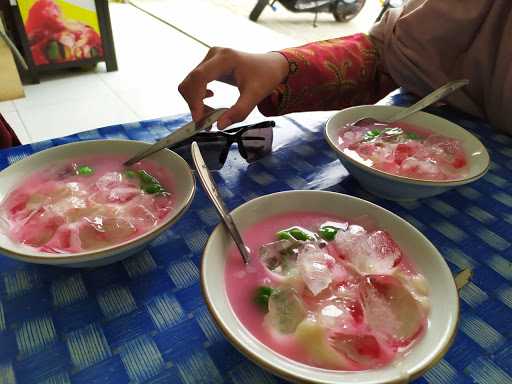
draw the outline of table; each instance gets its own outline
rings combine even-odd
[[[213,208],[199,186],[193,205],[180,221],[136,256],[103,268],[74,270],[26,264],[0,256],[0,384],[25,383],[241,383],[284,383],[250,362],[227,342],[212,321],[201,295],[199,280],[199,258],[208,236],[219,220]],[[398,214],[424,233],[440,250],[454,273],[469,267],[474,273],[472,280],[461,291],[461,317],[456,341],[443,360],[414,383],[512,383],[512,138],[493,132],[485,123],[446,109],[431,109],[436,113],[455,121],[477,135],[491,152],[492,164],[489,173],[477,182],[422,201],[400,204],[378,199],[366,193],[344,169],[323,139],[323,121],[312,114],[298,114],[276,119],[274,150],[272,155],[248,166],[233,147],[225,167],[215,175],[228,206],[232,208],[259,195],[290,189],[320,189],[347,193],[368,199]],[[34,152],[53,146],[80,140],[119,138],[152,141],[161,137],[190,119],[188,114],[169,118],[108,127],[0,152],[0,169]],[[384,102],[402,105],[411,103],[410,95],[399,94]]]

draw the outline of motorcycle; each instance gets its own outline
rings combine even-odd
[[[346,22],[352,19],[359,14],[365,4],[365,0],[258,0],[256,4],[249,15],[249,19],[256,22],[267,5],[275,10],[275,3],[278,2],[291,12],[310,12],[315,13],[315,21],[318,13],[332,13],[336,21],[341,22]],[[398,7],[402,6],[405,0],[379,0],[382,6],[381,12],[379,14],[376,21],[380,20],[383,14],[390,8]]]
[[[365,4],[365,0],[271,0],[258,0],[256,4],[249,15],[249,19],[256,22],[267,5],[275,9],[274,4],[278,2],[291,12],[311,12],[315,13],[315,17],[319,13],[331,13],[336,21],[341,22],[346,22],[354,18],[361,10]]]
[[[382,7],[380,12],[376,20],[377,21],[379,21],[387,10],[391,8],[394,8],[403,6],[406,0],[380,0]]]

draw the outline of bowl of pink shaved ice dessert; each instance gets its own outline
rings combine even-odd
[[[326,123],[325,138],[340,160],[343,166],[356,178],[363,188],[376,196],[391,200],[400,201],[414,200],[438,195],[452,188],[476,181],[486,173],[490,164],[490,158],[487,150],[477,137],[458,125],[438,116],[423,112],[418,112],[398,122],[390,124],[380,123],[405,108],[394,106],[368,105],[348,108],[334,114]],[[372,117],[376,122],[355,125],[352,123],[364,117]]]
[[[332,192],[296,190],[275,193],[253,199],[235,209],[231,213],[250,252],[250,263],[245,264],[224,226],[218,225],[209,238],[202,257],[201,272],[202,292],[212,317],[230,343],[255,363],[274,374],[294,382],[323,383],[358,383],[375,384],[407,382],[417,378],[437,363],[451,346],[458,324],[459,300],[453,277],[444,259],[432,243],[419,231],[400,217],[370,202],[351,196]]]
[[[110,264],[142,251],[153,240],[179,219],[191,204],[195,191],[195,184],[192,172],[187,162],[174,152],[164,149],[129,167],[125,167],[123,163],[137,153],[149,147],[149,143],[125,140],[92,140],[67,144],[47,149],[15,162],[1,172],[0,197],[0,254],[26,262],[71,267],[92,267]]]

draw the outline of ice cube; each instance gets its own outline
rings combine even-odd
[[[394,267],[399,263],[402,257],[402,253],[399,247],[387,232],[380,230],[378,230],[371,233],[367,240],[372,251],[370,255],[372,260],[368,260],[369,272],[382,274],[391,272]]]
[[[10,216],[15,218],[18,217],[25,217],[31,212],[27,207],[31,199],[30,198],[35,195],[30,195],[26,193],[11,193],[6,200],[2,203],[2,207],[8,212]]]
[[[360,281],[346,281],[343,283],[339,283],[334,286],[332,292],[331,302],[334,302],[338,306],[340,306],[352,316],[353,324],[362,324],[364,320],[364,313],[361,298]]]
[[[364,135],[367,130],[367,129],[359,127],[352,127],[350,128],[345,130],[341,132],[340,136],[341,142],[339,143],[346,147],[350,146],[351,144],[358,143],[362,140]]]
[[[153,197],[153,206],[157,216],[160,219],[164,218],[172,209],[173,205],[173,199],[172,194],[168,192],[163,194],[159,195]]]
[[[313,363],[324,368],[337,369],[354,369],[353,364],[351,362],[329,345],[327,334],[327,330],[316,319],[308,317],[297,326],[295,333],[295,338],[297,342],[307,353],[312,362]]]
[[[353,149],[356,150],[359,155],[365,159],[372,157],[378,156],[377,153],[379,148],[373,143],[357,143],[350,146],[349,145],[349,149]]]
[[[96,182],[97,189],[103,192],[108,192],[112,189],[116,187],[121,185],[123,180],[122,175],[120,172],[109,172],[101,176]]]
[[[345,256],[352,254],[357,248],[357,246],[361,241],[367,237],[367,233],[363,226],[351,224],[346,231],[341,230],[337,232],[335,239],[335,243],[339,251]]]
[[[425,147],[435,159],[440,160],[444,160],[448,162],[453,164],[457,169],[465,165],[465,155],[464,150],[460,141],[456,139],[451,138],[438,135],[430,135],[424,143]]]
[[[135,226],[124,219],[115,217],[109,217],[95,216],[97,217],[84,219],[84,221],[80,228],[80,237],[83,248],[88,249],[102,247],[125,241],[136,232]]]
[[[351,225],[348,231],[338,233],[335,240],[339,251],[344,255],[345,259],[351,263],[360,274],[387,274],[392,273],[394,268],[401,261],[401,252],[398,246],[386,232],[379,230],[369,233],[359,226]]]
[[[383,347],[375,335],[368,333],[337,331],[329,334],[328,341],[330,346],[350,359],[357,364],[359,369],[364,369],[375,368],[383,365],[389,362],[393,359],[394,354],[385,347]]]
[[[73,209],[82,209],[87,208],[88,204],[87,200],[87,196],[70,196],[70,197],[53,202],[51,205],[52,210],[60,214],[65,214],[68,210]]]
[[[392,161],[385,161],[387,162],[377,163],[374,164],[374,168],[381,170],[381,171],[393,174],[398,174],[400,169],[399,165]]]
[[[343,257],[346,260],[355,265],[359,271],[357,260],[364,259],[369,252],[367,238],[368,240],[368,233],[362,226],[353,224],[349,226],[347,231],[338,231],[338,232],[335,238],[335,244],[339,252]]]
[[[411,177],[416,177],[436,180],[444,178],[440,173],[439,168],[436,161],[428,157],[424,159],[419,159],[415,157],[409,157],[403,161],[400,167],[400,174]]]
[[[366,278],[362,297],[365,315],[366,320],[371,329],[384,335],[397,346],[404,346],[409,344],[420,333],[424,326],[425,316],[423,309],[418,302],[399,280],[391,276],[382,276],[374,275]]]
[[[265,322],[281,333],[288,334],[293,333],[300,322],[305,318],[307,313],[302,301],[294,288],[287,287],[276,289],[271,295],[268,304],[269,311],[265,318]]]
[[[173,200],[172,195],[167,193],[167,194],[158,195],[156,196],[152,194],[140,194],[137,198],[137,203],[143,206],[154,215],[159,219],[163,218],[171,211],[173,204]]]
[[[414,141],[410,141],[412,142],[398,144],[395,148],[393,153],[394,157],[394,162],[399,165],[407,158],[412,156],[418,151],[420,144]]]
[[[287,240],[280,240],[263,245],[260,249],[260,258],[263,263],[270,271],[283,276],[287,276],[294,273],[296,270],[296,264],[298,252],[298,248],[301,244],[297,241]]]
[[[129,179],[123,179],[122,173],[116,172],[110,172],[105,174],[96,181],[96,185],[98,192],[93,196],[93,200],[100,203],[113,202],[118,202],[123,203],[130,200],[141,193],[140,188],[136,181]]]
[[[66,224],[61,226],[57,231],[50,241],[46,245],[46,249],[48,249],[57,252],[80,252],[82,249],[81,243],[79,235],[79,227],[80,223],[72,223],[70,224]]]
[[[42,246],[52,238],[60,225],[64,224],[64,220],[61,216],[57,215],[51,211],[44,208],[41,208],[31,213],[24,222],[20,222],[17,227],[13,231],[13,237],[23,243],[34,246]]]
[[[345,329],[354,327],[356,323],[353,314],[353,307],[348,299],[346,300],[337,298],[330,300],[321,307],[318,313],[319,320],[322,325],[329,329]]]
[[[359,228],[360,226],[364,230],[367,232],[371,232],[376,229],[376,225],[375,220],[370,216],[366,214],[362,214],[364,215],[357,216],[351,219],[350,221],[353,227],[350,231],[356,232],[360,232],[361,228]]]
[[[104,237],[102,232],[97,229],[97,225],[94,221],[90,220],[83,220],[79,228],[79,236],[81,244],[82,249],[87,250],[101,248],[110,245]]]
[[[466,156],[464,150],[460,141],[455,139],[436,135],[433,135],[425,141],[425,151],[432,160],[436,162],[441,173],[450,178],[454,178],[460,176],[460,173],[465,171],[463,168],[467,165]]]
[[[89,195],[88,191],[77,183],[69,183],[64,187],[60,189],[58,193],[52,194],[48,203],[48,208],[57,214],[64,217],[68,215],[68,212],[79,211],[89,208],[89,200],[88,202]]]
[[[333,268],[333,283],[346,283],[350,282],[356,284],[360,280],[360,275],[356,268],[349,262],[342,260],[338,259],[336,263]],[[331,253],[331,251],[328,252]]]
[[[140,188],[133,186],[119,186],[111,189],[107,195],[107,201],[111,202],[115,202],[124,203],[132,199],[136,196],[140,194],[141,192]]]
[[[323,252],[317,245],[307,243],[299,251],[297,262],[299,271],[307,287],[316,296],[331,284],[333,277],[333,272],[332,270],[335,264],[334,258],[328,254]]]
[[[137,226],[142,226],[140,227],[146,228],[150,227],[156,224],[157,220],[157,217],[145,207],[139,204],[138,205],[130,206],[122,215]]]
[[[130,223],[126,220],[122,218],[112,217],[108,217],[103,219],[102,227],[102,231],[106,240],[110,242],[117,242],[126,240],[136,232],[136,228]]]
[[[359,286],[361,277],[360,279],[347,279],[341,282],[336,283],[333,288],[333,294],[337,297],[345,299],[356,300],[359,298],[360,294]]]
[[[379,143],[375,143],[375,150],[373,153],[371,158],[377,163],[393,162],[393,155],[394,145],[385,144]]]
[[[403,285],[411,294],[416,300],[420,305],[425,315],[429,312],[430,308],[429,289],[428,283],[425,277],[418,273],[414,273],[409,271],[405,271],[397,268],[393,275],[393,276],[399,280]]]

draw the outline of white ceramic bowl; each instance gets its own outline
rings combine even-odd
[[[366,384],[401,383],[417,377],[438,362],[448,349],[454,337],[458,319],[459,305],[457,292],[452,275],[446,263],[435,247],[414,227],[396,215],[367,201],[350,196],[331,192],[317,191],[287,191],[259,197],[246,203],[235,209],[232,213],[234,220],[242,231],[246,228],[274,214],[305,211],[321,212],[339,216],[349,219],[364,215],[372,217],[379,228],[388,231],[429,282],[430,288],[431,311],[428,318],[429,326],[424,336],[410,351],[405,357],[387,367],[368,371],[351,372],[335,371],[311,367],[291,360],[273,351],[255,338],[242,324],[235,315],[227,297],[224,276],[225,261],[228,250],[233,244],[223,225],[217,226],[209,238],[203,254],[201,269],[201,279],[203,292],[210,312],[224,334],[232,344],[249,358],[264,368],[279,376],[293,381],[323,383],[362,383]]]
[[[422,127],[443,135],[461,140],[469,163],[469,171],[466,177],[447,181],[424,180],[399,176],[375,169],[344,153],[339,147],[338,140],[339,130],[345,125],[366,116],[385,120],[405,108],[393,106],[369,105],[348,108],[334,114],[327,122],[325,130],[326,140],[336,153],[342,163],[347,169],[359,182],[363,188],[377,196],[391,200],[414,200],[429,197],[440,194],[454,187],[463,185],[474,181],[485,175],[489,167],[490,161],[489,154],[481,142],[473,135],[461,127],[443,118],[424,112],[419,112],[410,116],[402,121]]]
[[[169,169],[176,183],[172,192],[175,198],[175,203],[172,211],[161,223],[142,235],[131,240],[116,245],[87,252],[60,254],[50,254],[38,251],[31,247],[14,243],[6,236],[0,233],[0,253],[25,262],[72,267],[92,267],[109,264],[125,258],[143,249],[147,243],[156,237],[176,221],[184,213],[191,203],[195,192],[195,182],[190,168],[187,162],[174,152],[166,149],[152,155],[148,158]],[[118,140],[93,140],[67,144],[55,147],[36,153],[13,164],[0,172],[0,202],[7,196],[7,194],[22,182],[24,178],[42,168],[47,168],[50,164],[85,156],[110,154],[131,156],[151,145],[140,141]]]

